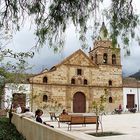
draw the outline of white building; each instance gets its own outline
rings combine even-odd
[[[19,103],[22,107],[29,107],[30,105],[31,97],[30,99],[31,88],[30,84],[21,84],[8,83],[5,85],[4,94],[3,96],[1,108],[7,109],[5,108],[10,108],[12,101],[13,99],[13,107],[15,107],[16,108]]]
[[[132,108],[136,107],[137,111],[140,111],[140,81],[139,81],[134,78],[130,78],[130,77],[128,78],[124,78],[123,81],[123,107],[124,111],[128,110],[128,108]]]

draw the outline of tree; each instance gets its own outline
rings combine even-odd
[[[13,101],[12,100],[14,99],[10,99],[6,101],[4,100],[3,99],[5,83],[16,83],[17,81],[20,82],[24,82],[22,81],[25,74],[24,74],[27,69],[32,68],[28,66],[27,59],[28,58],[30,57],[31,59],[34,55],[34,52],[15,52],[9,48],[6,48],[7,45],[12,37],[10,30],[6,27],[6,29],[5,31],[2,25],[2,22],[0,22],[0,109],[1,107],[1,101],[6,102],[9,104],[9,100]],[[9,116],[12,116],[11,109],[12,109],[12,105],[11,105],[9,113]],[[0,9],[4,1],[0,2]],[[2,14],[0,11],[0,15]]]
[[[103,133],[102,119],[102,114],[103,116],[105,109],[105,105],[107,104],[105,104],[107,100],[108,93],[107,89],[104,89],[104,94],[100,96],[99,100],[97,100],[93,101],[93,107],[92,105],[93,109],[94,112],[96,116],[96,118],[97,116],[101,125],[101,129]],[[98,132],[98,128],[96,124],[96,134]]]
[[[18,62],[16,66],[14,64],[14,68],[13,65],[12,65],[12,69],[13,67],[15,71],[14,72],[16,73],[11,73],[7,71],[3,68],[1,66],[0,71],[0,75],[1,79],[0,82],[1,80],[0,87],[0,104],[2,100],[2,102],[5,102],[7,103],[7,107],[5,108],[6,112],[10,113],[9,114],[9,123],[11,123],[12,115],[12,104],[14,100],[13,96],[6,99],[6,101],[4,97],[3,99],[5,84],[8,83],[13,83],[9,85],[12,90],[12,91],[15,90],[17,91],[18,87],[19,88],[18,84],[21,83],[23,83],[23,80],[25,80],[25,74],[21,73],[22,72],[25,70],[25,66],[23,65],[26,63],[22,63],[25,61],[22,61],[22,62],[18,64]],[[9,66],[11,66],[11,65],[8,65],[8,67],[8,71],[10,67]],[[13,92],[12,92],[10,93],[13,95]]]
[[[18,77],[18,79],[23,79],[23,73],[27,70],[31,68],[32,67],[29,67],[27,62],[26,59],[26,58],[31,57],[33,57],[34,53],[32,52],[24,52],[16,53],[9,49],[2,49],[0,46],[1,51],[0,52],[0,63],[1,61],[0,68],[0,78],[2,79],[1,82],[2,87],[6,82],[14,82],[16,79],[16,74]],[[12,60],[10,61],[5,61],[5,58],[8,58]]]
[[[78,29],[80,34],[79,39],[83,42],[82,45],[83,48],[87,46],[86,39],[86,34],[89,28],[88,22],[91,22],[91,18],[93,21],[92,25],[93,27],[93,35],[97,36],[96,32],[100,24],[100,19],[98,18],[103,16],[105,20],[109,23],[110,32],[110,38],[112,39],[112,43],[114,47],[118,41],[118,37],[120,36],[124,44],[128,47],[130,38],[134,38],[140,43],[139,36],[134,32],[139,24],[139,16],[135,13],[134,0],[109,0],[110,6],[107,8],[100,8],[103,2],[109,2],[105,0],[54,0],[50,1],[44,0],[15,0],[9,1],[11,0],[0,0],[0,7],[1,10],[0,15],[0,27],[6,30],[19,30],[27,19],[31,20],[31,25],[33,22],[36,26],[35,33],[38,39],[35,46],[42,46],[48,41],[49,46],[54,48],[54,50],[58,50],[59,48],[63,47],[65,38],[64,38],[66,30],[71,22],[74,24],[77,30]]]
[[[3,94],[4,96],[4,91],[5,83],[22,83],[25,78],[25,74],[26,70],[30,69],[31,67],[30,68],[26,60],[26,59],[30,57],[33,57],[34,53],[32,52],[21,52],[17,53],[12,51],[13,50],[7,49],[3,48],[5,47],[0,46],[0,63],[1,61],[0,68],[0,103],[2,99]],[[8,60],[5,60],[6,59]]]
[[[22,74],[26,72],[26,70],[27,70],[31,68],[32,67],[29,67],[27,60],[27,58],[32,58],[34,56],[34,52],[15,52],[12,50],[6,47],[10,40],[11,36],[9,33],[5,33],[4,30],[1,30],[0,33],[0,64],[0,77],[1,81],[0,84],[0,90],[4,88],[2,87],[8,82],[15,82],[17,79],[17,77],[19,82],[20,77],[22,81],[24,74]],[[1,96],[2,92],[2,90],[0,93]]]

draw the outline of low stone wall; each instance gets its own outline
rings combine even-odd
[[[80,140],[80,139],[71,135],[67,133],[65,133],[55,129],[56,128],[51,128],[46,126],[42,124],[40,124],[31,119],[25,117],[21,118],[18,114],[14,113],[13,112],[12,122],[16,127],[19,132],[27,139],[25,140]]]

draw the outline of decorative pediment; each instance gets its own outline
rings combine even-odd
[[[97,65],[93,63],[91,59],[90,61],[90,59],[83,51],[79,49],[79,50],[74,53],[68,57],[58,65],[64,64],[65,65],[69,65],[84,66],[92,66],[92,67]]]

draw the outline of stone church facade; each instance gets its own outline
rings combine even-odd
[[[117,47],[113,48],[112,43],[103,33],[103,29],[105,28],[104,24],[103,24],[100,31],[100,35],[98,39],[94,42],[93,46],[90,50],[87,56],[82,50],[78,50],[58,64],[54,66],[49,70],[45,70],[42,72],[30,78],[30,82],[32,87],[32,91],[31,95],[32,97],[32,101],[31,105],[34,110],[40,107],[44,109],[51,106],[62,106],[62,108],[65,108],[70,112],[82,113],[87,112],[92,112],[92,104],[94,100],[98,100],[107,90],[108,94],[108,99],[107,103],[106,110],[110,112],[119,106],[123,101],[122,75],[122,69],[120,55],[120,48]]]

